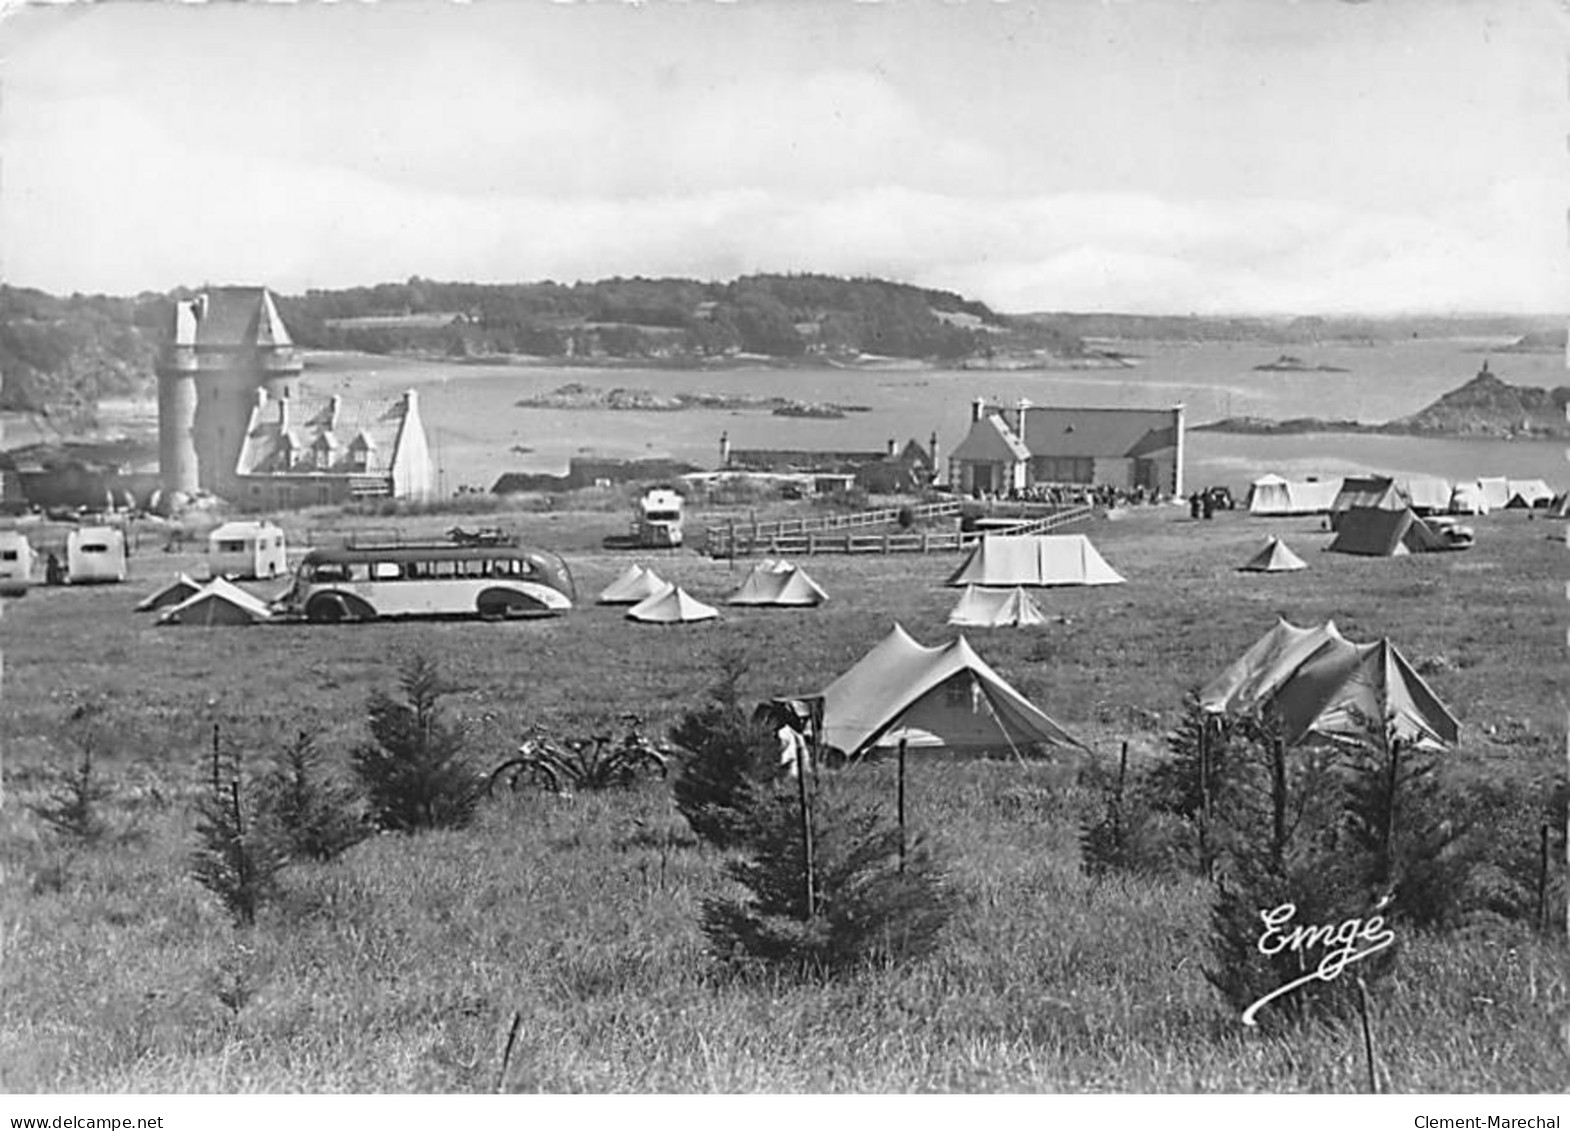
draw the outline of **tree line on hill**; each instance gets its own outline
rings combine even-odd
[[[955,293],[870,278],[759,274],[721,283],[673,278],[615,278],[593,282],[496,284],[442,282],[413,277],[404,282],[278,296],[280,311],[297,345],[307,348],[467,356],[521,354],[558,358],[620,358],[656,364],[683,364],[747,353],[785,360],[870,354],[950,362],[1000,349],[1039,349],[1070,358],[1082,352],[1075,335],[1006,317]],[[199,293],[193,287],[127,297],[76,294],[60,298],[41,291],[0,285],[0,409],[46,414],[65,429],[92,423],[99,398],[150,391],[158,352],[171,332],[173,302]]]

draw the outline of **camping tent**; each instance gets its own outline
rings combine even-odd
[[[1552,502],[1553,492],[1543,479],[1530,480],[1507,480],[1507,489],[1509,496],[1506,506],[1513,509],[1528,509]]]
[[[626,618],[645,623],[666,624],[694,623],[714,619],[719,615],[716,609],[693,598],[678,586],[671,585],[662,592],[652,595],[630,609],[626,614]]]
[[[1285,743],[1292,746],[1310,737],[1345,738],[1363,736],[1367,722],[1387,721],[1400,740],[1435,750],[1454,745],[1459,726],[1439,699],[1388,639],[1361,645],[1347,641],[1330,621],[1320,628],[1298,628],[1283,619],[1199,693],[1202,709],[1213,713],[1270,714],[1280,722]]]
[[[1459,482],[1453,487],[1449,507],[1450,514],[1487,514],[1490,508],[1479,481],[1474,480],[1469,482]]]
[[[1398,490],[1404,494],[1414,511],[1420,515],[1444,513],[1449,509],[1452,496],[1452,487],[1448,480],[1433,476],[1413,476],[1400,480],[1397,484]]]
[[[204,587],[182,571],[175,579],[140,601],[135,607],[136,611],[149,611],[166,608],[181,603],[200,591]]]
[[[1198,693],[1202,709],[1212,713],[1251,713],[1274,695],[1284,681],[1310,656],[1328,642],[1344,640],[1332,620],[1317,628],[1298,628],[1281,617],[1273,628]]]
[[[1267,475],[1251,484],[1248,507],[1251,514],[1265,516],[1287,516],[1326,513],[1332,509],[1344,482],[1340,479],[1290,481],[1276,475]]]
[[[768,567],[761,563],[747,577],[740,588],[728,600],[728,604],[752,606],[788,606],[793,607],[816,606],[827,600],[827,593],[801,568],[787,565],[784,569]]]
[[[1005,586],[1100,585],[1123,583],[1125,579],[1110,567],[1084,535],[986,535],[981,538],[964,562],[945,583],[950,587],[977,586]]]
[[[945,646],[924,648],[897,625],[889,635],[820,694],[823,744],[853,759],[875,748],[892,748],[904,739],[910,747],[973,753],[1020,753],[1043,747],[1081,747],[1081,743],[1011,687],[975,653],[963,636]]]
[[[1023,588],[991,589],[967,586],[948,618],[948,623],[953,625],[983,627],[1013,627],[1041,625],[1046,619],[1032,597]]]
[[[1510,498],[1510,482],[1502,477],[1479,478],[1478,485],[1484,506],[1482,513],[1503,509],[1508,503]]]
[[[1375,507],[1348,510],[1342,516],[1336,537],[1328,547],[1329,551],[1370,556],[1398,556],[1418,552],[1440,551],[1455,548],[1432,528],[1409,509],[1389,510]]]
[[[1346,477],[1330,511],[1331,530],[1339,530],[1341,521],[1347,512],[1357,509],[1379,509],[1397,511],[1408,509],[1409,501],[1400,487],[1391,478],[1374,476],[1370,477]]]
[[[1279,537],[1272,537],[1263,548],[1239,569],[1243,571],[1266,572],[1285,572],[1306,569],[1306,563],[1283,543]]]
[[[638,564],[630,566],[598,596],[598,604],[615,605],[622,604],[635,605],[670,588],[670,583],[660,578],[654,571]]]
[[[167,608],[158,619],[159,624],[226,626],[256,624],[272,619],[266,603],[220,576],[184,600]]]

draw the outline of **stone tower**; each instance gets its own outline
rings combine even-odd
[[[190,493],[200,488],[220,495],[228,494],[257,390],[265,390],[269,398],[286,399],[296,394],[303,365],[268,290],[262,287],[213,287],[192,300],[176,302],[173,333],[158,367],[159,401],[160,475],[164,491]]]

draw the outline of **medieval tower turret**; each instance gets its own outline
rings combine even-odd
[[[264,287],[213,287],[192,300],[176,302],[172,338],[158,366],[159,402],[160,475],[164,491],[190,493],[199,489],[227,495],[236,476],[237,464],[259,389],[279,401],[296,396],[303,365],[270,294]]]

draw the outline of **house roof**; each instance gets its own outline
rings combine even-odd
[[[1015,462],[1028,459],[1031,453],[998,414],[984,416],[981,420],[973,422],[965,438],[956,448],[951,456],[953,460],[983,463]]]
[[[1160,409],[1025,407],[1022,433],[1018,424],[1020,411],[993,406],[975,423],[953,454],[955,460],[978,462],[1009,462],[1033,457],[1108,458],[1139,458],[1175,447],[1176,437],[1172,410]]]
[[[259,392],[235,471],[241,475],[299,471],[368,474],[388,473],[409,408],[409,395],[389,403],[352,400],[304,392],[280,402]],[[328,466],[298,467],[290,454],[311,450],[328,453]],[[282,405],[287,405],[287,428],[280,417]],[[364,453],[364,467],[357,465],[352,458]],[[363,434],[365,443],[345,443],[346,438],[357,440]]]
[[[191,305],[196,318],[176,318],[176,345],[194,345],[198,347],[227,348],[253,347],[258,348],[289,347],[293,344],[269,291],[264,287],[214,287],[206,290]]]

